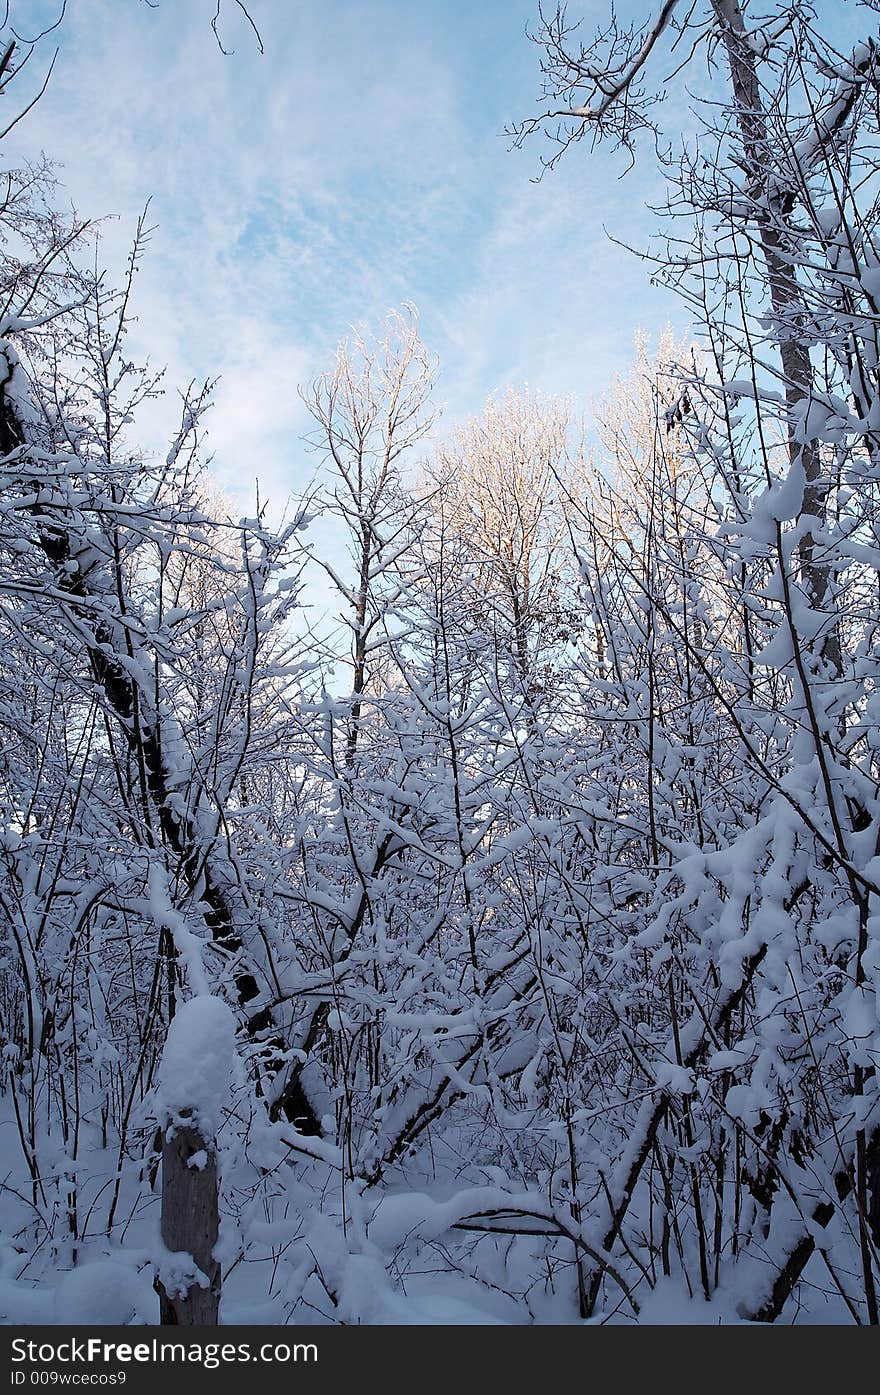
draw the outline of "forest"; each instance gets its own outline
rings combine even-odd
[[[590,419],[566,397],[504,382],[475,416],[438,425],[437,362],[412,303],[391,304],[384,322],[339,331],[339,350],[301,392],[315,481],[278,516],[261,503],[241,519],[211,472],[211,381],[183,386],[174,438],[155,451],[141,422],[164,383],[128,346],[152,224],[145,212],[122,270],[105,270],[99,226],[69,208],[48,157],[3,165],[0,193],[0,1320],[20,1324],[878,1324],[880,1237],[880,0],[844,5],[862,38],[843,46],[834,8],[793,0],[643,0],[620,8],[573,4],[534,13],[532,111],[512,111],[507,137],[546,182],[604,145],[665,180],[644,275],[677,294],[693,331],[637,340],[630,370],[608,384]],[[65,42],[60,23],[35,36],[6,7],[0,59],[2,145],[53,100],[52,53]],[[202,42],[213,49],[233,9],[263,42],[259,6],[204,3]],[[668,83],[696,83],[695,136],[681,139],[662,102]],[[303,601],[318,583],[327,614]]]

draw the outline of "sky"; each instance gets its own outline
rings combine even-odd
[[[209,424],[215,472],[223,488],[250,510],[256,477],[263,497],[280,504],[306,487],[316,466],[301,440],[310,423],[296,390],[330,365],[334,348],[354,325],[379,330],[387,310],[408,301],[418,307],[422,337],[441,363],[437,391],[444,431],[510,385],[569,395],[584,412],[631,360],[636,329],[656,335],[668,322],[681,337],[689,333],[687,310],[668,292],[652,286],[646,265],[612,239],[644,247],[658,224],[648,205],[662,202],[664,184],[650,147],[628,175],[626,156],[577,146],[540,181],[540,137],[513,151],[504,126],[539,109],[539,53],[524,31],[535,22],[538,0],[249,0],[264,52],[233,0],[222,0],[222,54],[210,30],[215,0],[67,0],[64,22],[35,57],[45,67],[56,39],[60,53],[46,95],[4,143],[6,159],[46,152],[58,164],[65,195],[83,216],[104,216],[104,254],[112,275],[120,275],[139,212],[149,199],[153,237],[138,279],[131,350],[167,367],[168,396],[146,427],[148,433],[171,432],[176,384],[219,377]],[[61,0],[11,0],[11,19],[23,34],[57,17]],[[695,129],[688,94],[678,83],[663,112],[663,127],[674,139]],[[608,15],[608,0],[572,0],[588,34]],[[855,15],[854,0],[822,0],[841,28]],[[645,20],[649,0],[617,0],[620,19]],[[661,55],[658,74],[675,65]]]
[[[418,307],[422,337],[440,361],[437,395],[446,429],[509,385],[572,395],[583,409],[630,360],[634,330],[688,322],[677,301],[650,286],[646,268],[607,235],[643,243],[653,223],[644,203],[663,192],[652,165],[620,179],[627,161],[578,149],[539,182],[539,140],[513,151],[504,124],[535,111],[540,81],[537,50],[524,33],[537,11],[531,0],[251,0],[264,53],[232,0],[224,0],[220,33],[231,55],[221,54],[210,29],[215,0],[68,0],[65,22],[37,56],[46,65],[56,38],[60,52],[48,91],[5,144],[7,159],[44,151],[58,163],[65,196],[83,216],[106,216],[103,255],[118,276],[139,212],[150,198],[151,243],[138,278],[132,348],[168,368],[169,398],[148,430],[170,429],[176,383],[220,377],[209,422],[215,472],[224,488],[244,501],[259,476],[262,495],[278,500],[305,487],[316,465],[301,441],[309,422],[295,390],[329,365],[335,346],[356,324],[379,330],[387,310],[408,301]],[[51,0],[12,0],[12,18],[23,34],[58,13]],[[585,6],[600,17],[605,2]]]

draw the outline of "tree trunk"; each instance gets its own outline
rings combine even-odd
[[[202,904],[205,922],[215,945],[237,964],[234,980],[250,1037],[264,1042],[264,1069],[277,1088],[270,1107],[273,1118],[282,1114],[302,1132],[320,1136],[321,1126],[298,1076],[287,1064],[286,1044],[268,1005],[252,1010],[250,1004],[259,997],[260,989],[235,922],[233,904],[222,874],[215,866],[210,844],[201,836],[193,820],[178,811],[169,797],[168,774],[163,760],[160,716],[143,704],[137,682],[117,655],[116,646],[121,642],[108,622],[100,620],[82,626],[94,679],[103,690],[133,754],[156,812],[164,841],[178,859],[182,875],[194,899]],[[77,551],[63,517],[54,516],[46,506],[36,504],[32,511],[37,519],[39,544],[48,561],[58,570],[54,585],[76,597],[90,597],[89,579],[80,573],[67,573],[65,565]],[[0,453],[7,454],[26,441],[26,436],[4,391],[12,370],[0,382]],[[22,479],[27,479],[27,467],[22,462]]]
[[[802,291],[795,274],[784,236],[784,200],[778,210],[771,209],[769,199],[762,208],[760,190],[773,166],[755,53],[749,43],[740,0],[711,0],[721,26],[730,69],[732,89],[744,156],[744,166],[755,204],[754,215],[767,276],[767,287],[776,324],[786,406],[789,414],[789,457],[792,464],[802,466],[805,484],[801,513],[815,518],[820,529],[825,515],[827,490],[817,441],[799,442],[794,433],[800,407],[812,398],[814,383],[809,348],[798,328],[806,318]],[[817,558],[816,541],[812,530],[805,532],[799,543],[800,567],[811,607],[819,612],[829,607],[829,568]],[[825,637],[821,653],[836,675],[841,671],[840,637],[835,626]]]

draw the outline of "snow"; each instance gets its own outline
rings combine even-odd
[[[879,306],[880,304],[880,267],[862,267],[859,278],[864,289]]]
[[[127,1325],[133,1323],[147,1323],[154,1320],[154,1304],[149,1279],[142,1279],[131,1267],[108,1259],[86,1262],[61,1277],[54,1291],[55,1321],[62,1325],[90,1326],[95,1325]]]
[[[228,1004],[213,995],[199,995],[180,1005],[170,1026],[162,1055],[154,1104],[157,1117],[167,1119],[171,1125],[194,1126],[209,1142],[215,1139],[237,1075],[237,1060],[235,1042],[237,1021]]]
[[[203,942],[189,926],[185,917],[173,906],[167,872],[156,860],[150,863],[148,874],[148,890],[149,908],[155,924],[170,931],[174,941],[175,948],[185,966],[191,984],[199,995],[209,996],[209,982],[203,962]]]
[[[141,434],[156,384],[115,352],[111,282],[89,287],[95,245],[58,247],[50,185],[12,172],[0,215],[0,264],[10,291],[0,331],[0,373],[15,446],[0,466],[0,1008],[0,1315],[8,1322],[132,1323],[156,1319],[155,1277],[180,1296],[205,1281],[186,1249],[169,1252],[161,1141],[186,1127],[198,1134],[174,1184],[197,1193],[224,1284],[220,1320],[281,1324],[733,1323],[751,1320],[804,1257],[779,1321],[867,1321],[871,1303],[854,1162],[880,1140],[879,916],[880,572],[880,209],[874,205],[876,44],[843,58],[804,44],[798,6],[771,20],[752,14],[740,54],[767,90],[767,167],[755,172],[735,109],[705,108],[720,140],[668,205],[696,215],[705,243],[680,222],[682,264],[670,265],[703,343],[638,355],[603,439],[582,433],[566,406],[514,390],[441,442],[433,437],[429,362],[409,313],[391,318],[387,343],[356,334],[308,396],[321,464],[313,487],[274,531],[266,503],[213,507],[198,445],[210,391],[186,391],[170,449]],[[613,30],[583,60],[589,83],[646,62],[674,7],[664,0],[654,31]],[[628,144],[644,101],[635,69],[630,105],[588,110]],[[335,615],[297,610],[301,589],[319,576]],[[718,0],[706,22],[741,18],[732,0]],[[305,544],[294,533],[320,514],[320,536]]]

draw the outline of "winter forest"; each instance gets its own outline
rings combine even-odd
[[[564,168],[586,182],[602,149],[622,153],[631,199],[648,171],[664,183],[639,275],[675,293],[689,334],[639,335],[638,305],[618,309],[631,366],[584,404],[506,381],[469,417],[439,416],[440,363],[411,303],[391,302],[384,321],[332,327],[339,350],[299,390],[311,428],[290,450],[309,459],[310,486],[242,518],[212,474],[211,379],[172,385],[128,348],[152,219],[133,228],[127,265],[105,264],[98,209],[72,210],[49,151],[24,163],[3,153],[54,100],[71,0],[35,31],[30,5],[0,7],[0,373],[0,1320],[12,1324],[878,1324],[880,1199],[880,0],[653,0],[544,6],[518,41],[530,52],[535,85],[497,144],[497,159],[552,187]],[[253,46],[271,43],[259,6],[199,0],[201,43],[214,55],[234,12]],[[173,438],[157,446],[143,422],[159,392],[181,407]],[[693,129],[683,138],[663,99],[674,87],[691,106]]]

